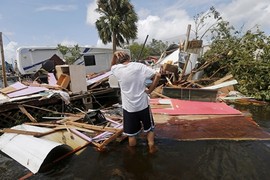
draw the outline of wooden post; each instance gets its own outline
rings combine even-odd
[[[186,52],[187,51],[190,34],[191,27],[190,23],[187,28],[186,37],[186,38],[184,46],[184,52]]]
[[[37,122],[37,120],[29,113],[28,112],[25,108],[24,106],[20,105],[18,105],[18,106],[22,113],[26,115],[32,122]]]
[[[4,55],[3,43],[2,36],[2,32],[0,32],[0,49],[1,53],[2,67],[2,73],[3,83],[4,87],[7,87],[8,85],[7,83],[6,70]]]

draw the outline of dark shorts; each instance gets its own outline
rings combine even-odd
[[[136,112],[129,112],[123,109],[123,120],[124,118],[123,124],[124,130],[124,134],[128,136],[134,136],[138,134],[143,128],[144,132],[148,132],[154,129],[154,123],[152,115],[148,106],[146,109]]]

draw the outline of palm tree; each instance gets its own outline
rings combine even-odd
[[[132,4],[130,4],[129,0],[98,0],[97,2],[98,8],[95,10],[102,15],[95,23],[99,34],[99,36],[103,43],[106,44],[112,42],[113,46],[113,52],[115,52],[117,46],[121,47],[125,42],[129,43],[130,40],[134,40],[137,36],[137,27],[136,22],[139,20]]]

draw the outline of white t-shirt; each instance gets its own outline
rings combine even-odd
[[[117,79],[119,83],[121,90],[122,105],[123,109],[124,109],[129,112],[136,112],[144,109],[148,107],[149,103],[148,102],[148,96],[146,92],[145,91],[146,87],[145,84],[145,80],[150,78],[157,72],[153,69],[152,69],[141,63],[134,62],[130,62],[127,64],[117,64],[112,66],[111,69],[112,73]]]

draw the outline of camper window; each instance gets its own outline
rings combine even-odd
[[[95,66],[96,65],[95,56],[93,55],[85,55],[84,58],[84,62],[85,66]]]

